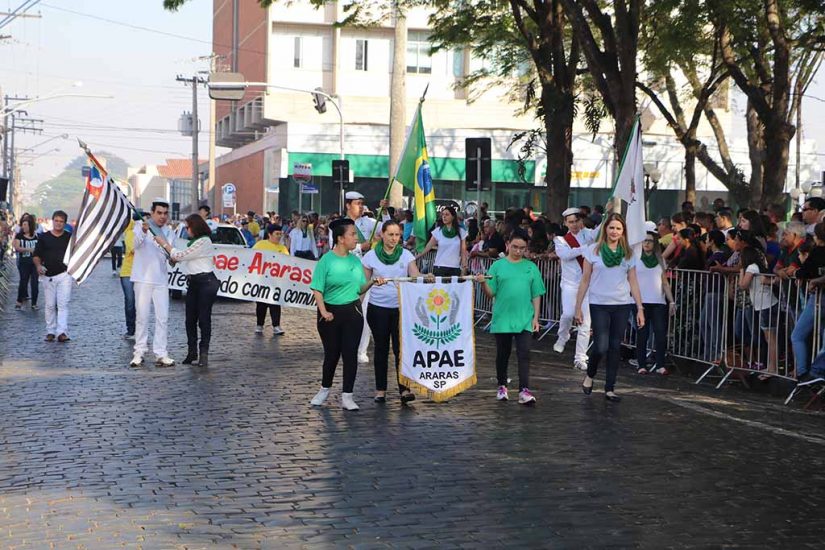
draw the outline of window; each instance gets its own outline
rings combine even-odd
[[[453,69],[452,73],[454,78],[459,79],[463,78],[464,76],[465,53],[463,49],[457,49],[453,51]]]
[[[362,71],[368,71],[368,41],[364,39],[356,39],[356,48],[355,69]]]
[[[294,45],[293,68],[302,68],[302,37],[294,37]]]
[[[426,32],[422,31],[409,31],[408,35],[407,50],[407,73],[430,74],[432,70],[432,59],[430,55],[430,47],[429,38]]]

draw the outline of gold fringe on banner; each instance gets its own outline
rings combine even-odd
[[[414,393],[419,395],[423,395],[436,402],[442,402],[447,400],[472,387],[477,384],[475,327],[473,322],[470,322],[473,351],[473,375],[457,385],[442,391],[436,391],[426,387],[411,379],[401,374],[401,368],[398,369],[398,377],[399,383],[407,387]],[[399,301],[399,322],[403,321],[403,306],[401,296],[400,283],[397,290]],[[399,348],[403,354],[403,330],[399,326]],[[471,289],[471,303],[475,305],[475,284]],[[403,355],[401,361],[403,365]]]

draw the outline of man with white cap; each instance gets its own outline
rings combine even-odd
[[[167,267],[168,253],[155,242],[154,236],[161,235],[168,242],[174,242],[173,232],[167,224],[169,213],[169,202],[161,197],[153,199],[149,219],[134,225],[134,254],[131,278],[134,288],[136,307],[136,324],[134,354],[129,366],[136,367],[142,364],[144,355],[148,350],[148,335],[151,309],[154,305],[155,327],[153,335],[153,348],[156,358],[156,365],[160,367],[171,367],[175,362],[168,355],[167,346],[168,332],[167,328],[169,301]]]
[[[375,227],[378,222],[374,219],[363,215],[365,208],[363,195],[356,191],[348,191],[345,195],[345,217],[354,220],[359,245],[351,252],[360,258],[372,248],[373,243],[379,239],[381,233],[380,228]],[[358,350],[358,363],[369,363],[369,358],[367,352],[370,336],[369,325],[365,322]],[[385,199],[380,202],[383,213],[383,220],[389,219],[386,209],[389,203]],[[369,298],[369,291],[364,296],[362,309],[365,319]],[[334,242],[330,229],[330,242]]]
[[[580,209],[575,207],[566,209],[562,214],[563,219],[568,231],[566,235],[554,238],[555,246],[555,253],[561,261],[561,285],[562,314],[559,324],[558,340],[553,347],[554,351],[562,353],[567,342],[570,338],[570,332],[575,314],[575,308],[578,289],[582,276],[583,253],[586,246],[593,243],[597,239],[600,228],[588,229],[584,228],[583,220],[585,216]],[[587,354],[590,338],[590,322],[589,305],[585,296],[582,309],[584,314],[583,321],[577,329],[576,349],[574,359],[574,366],[579,369],[587,370]]]

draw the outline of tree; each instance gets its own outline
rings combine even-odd
[[[751,191],[763,206],[781,201],[788,172],[790,142],[797,130],[792,120],[800,104],[802,95],[815,74],[821,60],[822,41],[825,34],[821,5],[814,0],[709,0],[708,5],[718,38],[722,62],[737,86],[747,97],[748,140],[752,166]]]
[[[614,120],[616,136],[614,145],[618,156],[622,155],[630,138],[631,131],[637,112],[636,100],[637,60],[640,19],[643,0],[617,0],[601,3],[596,0],[560,0],[582,49],[595,87],[601,97],[607,111]]]
[[[541,129],[515,134],[513,143],[522,141],[522,158],[532,156],[537,149],[545,151],[547,160],[547,213],[550,219],[558,221],[568,202],[573,155],[572,150],[572,129],[576,111],[576,79],[580,50],[577,38],[570,33],[561,0],[511,0],[507,3],[491,0],[482,0],[474,3],[437,0],[431,3],[436,10],[430,19],[435,50],[460,48],[488,61],[488,66],[468,75],[461,83],[464,87],[502,85],[510,86],[513,96],[522,96],[525,112],[534,110],[542,125]]]
[[[649,82],[639,81],[636,86],[648,95],[685,149],[685,165],[686,199],[695,202],[696,182],[695,164],[698,159],[711,174],[726,186],[738,204],[747,204],[750,199],[749,186],[744,180],[744,175],[732,162],[724,131],[714,111],[713,96],[728,80],[729,74],[721,59],[719,42],[702,0],[660,0],[647,8],[641,23],[640,53]],[[697,138],[697,131],[704,114],[710,124],[717,142],[721,164],[708,150],[707,145]],[[686,81],[687,93],[677,83],[675,76],[681,74]]]

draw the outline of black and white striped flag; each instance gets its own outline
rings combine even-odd
[[[91,166],[78,220],[71,237],[64,260],[69,274],[78,284],[83,283],[103,256],[111,247],[128,225],[133,208],[130,202],[111,177],[103,177],[97,167]]]

